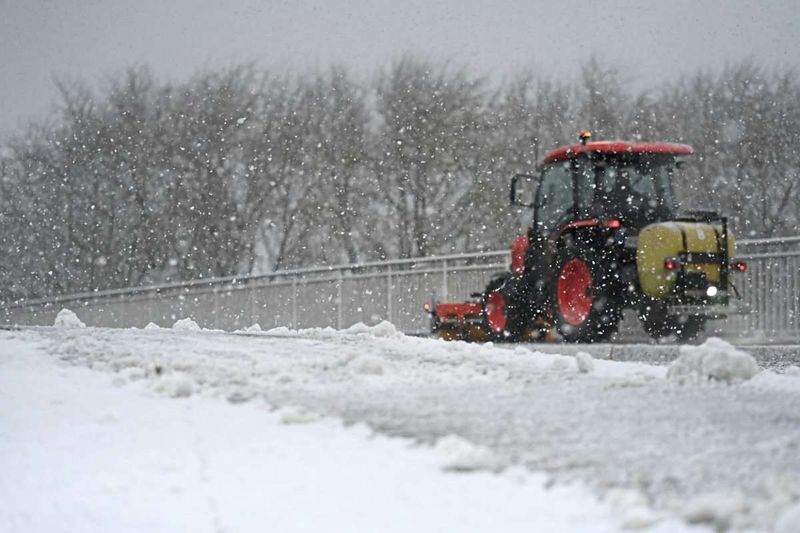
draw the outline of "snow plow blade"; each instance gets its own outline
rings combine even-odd
[[[425,310],[431,314],[431,330],[433,335],[444,340],[460,340],[477,342],[489,340],[489,336],[484,328],[481,302],[464,302],[462,303],[453,303],[425,304]]]
[[[431,331],[433,336],[447,341],[460,340],[470,342],[485,342],[489,341],[502,342],[507,342],[511,340],[502,336],[492,335],[484,318],[482,303],[478,300],[458,303],[451,303],[425,304],[422,308],[431,315]],[[532,324],[531,328],[527,329],[518,341],[533,342],[553,342],[557,339],[551,326],[546,324]]]

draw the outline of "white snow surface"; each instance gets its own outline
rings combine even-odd
[[[667,379],[668,367],[539,353],[522,346],[513,348],[405,337],[388,323],[336,331],[330,329],[223,332],[172,329],[134,330],[37,328],[0,334],[0,489],[0,498],[13,504],[0,507],[1,531],[256,531],[617,531],[624,528],[654,531],[720,530],[779,531],[800,501],[800,431],[797,414],[800,378],[762,371],[749,380],[680,385]]]
[[[800,522],[800,504],[796,504],[783,512],[776,522],[776,533],[797,533]]]
[[[382,437],[361,424],[345,428],[337,419],[325,419],[296,407],[274,412],[262,401],[239,406],[210,397],[191,397],[187,376],[177,371],[154,371],[156,363],[143,365],[144,373],[121,372],[134,367],[132,358],[119,362],[114,383],[104,374],[60,363],[30,339],[0,333],[0,499],[0,530],[4,532],[60,532],[191,531],[195,532],[304,531],[498,531],[615,531],[619,527],[611,509],[578,485],[547,488],[543,475],[504,476],[487,473],[446,475],[439,470],[473,471],[496,466],[489,451],[449,436],[434,450],[405,439]],[[91,358],[99,344],[91,336],[72,339],[66,352]]]
[[[582,373],[591,373],[594,369],[594,363],[593,359],[591,355],[585,352],[578,352],[575,356],[575,358],[578,370]]]

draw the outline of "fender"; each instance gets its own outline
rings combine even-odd
[[[529,239],[526,235],[519,235],[514,240],[511,247],[511,272],[516,276],[521,276],[525,271],[525,259],[530,244]]]

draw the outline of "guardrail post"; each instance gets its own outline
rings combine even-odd
[[[442,300],[447,302],[448,298],[448,263],[446,259],[442,263],[442,271],[443,275],[442,280]]]
[[[213,305],[214,307],[212,312],[214,328],[216,329],[220,329],[219,324],[219,299],[218,286],[214,284],[213,289]]]
[[[147,314],[150,318],[145,317],[145,319],[148,323],[151,321],[161,326],[164,322],[162,317],[156,316],[154,312],[158,307],[156,300],[157,294],[157,290],[148,291],[148,295],[147,297],[148,301],[146,305]]]
[[[337,329],[343,329],[343,274],[341,268],[337,272]]]
[[[789,270],[792,274],[793,278],[790,287],[795,288],[791,293],[795,294],[795,298],[793,300],[790,313],[790,328],[800,339],[800,260],[796,257],[792,259],[792,266]]]
[[[392,266],[388,264],[387,275],[387,320],[392,323],[393,307],[392,302],[393,304],[392,275]]]
[[[248,280],[246,284],[246,288],[248,296],[248,300],[250,315],[250,326],[257,323],[256,309],[255,286],[255,282],[252,280]]]
[[[294,275],[292,278],[292,329],[298,329],[297,320],[297,280]]]

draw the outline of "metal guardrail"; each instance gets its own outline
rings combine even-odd
[[[372,323],[384,319],[391,321],[401,330],[409,333],[428,331],[428,318],[422,311],[422,305],[433,298],[456,301],[468,299],[470,294],[485,287],[492,275],[508,268],[508,251],[493,251],[281,271],[259,276],[221,278],[174,284],[104,291],[17,302],[0,309],[0,322],[50,326],[60,308],[71,308],[88,325],[115,327],[141,327],[150,322],[167,327],[180,318],[191,317],[203,327],[232,330],[258,323],[264,328],[283,326],[295,328],[320,327],[347,327],[357,322]],[[711,333],[732,338],[744,338],[758,342],[800,342],[800,236],[785,238],[743,240],[738,243],[738,257],[748,262],[747,273],[737,274],[739,290],[752,313],[711,323]],[[620,335],[630,338],[644,338],[640,327],[627,318]]]

